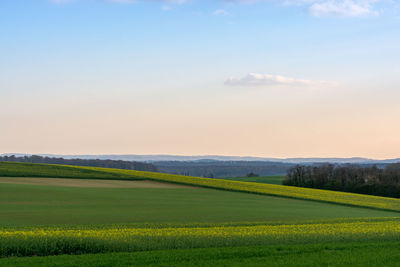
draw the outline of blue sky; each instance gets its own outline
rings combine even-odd
[[[52,153],[220,154],[286,157],[301,156],[364,156],[383,158],[399,156],[400,143],[396,135],[398,131],[400,58],[400,5],[398,1],[360,0],[216,1],[134,1],[122,0],[18,1],[5,0],[0,2],[0,94],[1,152]]]

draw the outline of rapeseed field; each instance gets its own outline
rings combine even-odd
[[[346,241],[355,241],[400,240],[400,222],[397,218],[392,220],[325,223],[316,223],[281,225],[228,226],[194,227],[131,228],[120,227],[100,229],[35,228],[22,230],[4,229],[0,231],[0,253],[1,257],[17,256],[71,254],[153,250],[166,249],[207,247],[263,245],[306,243],[316,243]]]

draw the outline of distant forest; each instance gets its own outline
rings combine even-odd
[[[258,161],[228,161],[206,160],[198,160],[194,161],[158,161],[152,162],[157,168],[159,172],[192,176],[213,178],[234,177],[243,177],[250,174],[262,176],[277,175],[285,175],[290,168],[295,166],[295,164],[274,162]]]
[[[342,165],[335,165],[329,164],[317,166],[303,166],[299,165],[294,167],[289,170],[283,184],[286,185],[333,190],[382,196],[400,198],[400,163],[388,164],[383,168],[379,168],[375,166]]]
[[[37,156],[37,155],[19,157],[13,156],[0,156],[0,161],[11,162],[35,163],[56,164],[82,166],[97,167],[112,168],[123,169],[145,171],[149,171],[156,172],[157,168],[152,164],[148,163],[136,162],[132,161],[112,160],[88,159],[71,159],[57,158]]]

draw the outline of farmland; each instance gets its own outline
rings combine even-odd
[[[173,184],[176,188],[156,188],[151,184],[150,188],[97,188],[12,184],[0,184],[0,225],[23,226],[34,226],[44,224],[66,224],[70,225],[90,224],[94,219],[98,223],[118,224],[125,223],[198,223],[261,222],[291,222],[304,219],[310,220],[338,218],[381,217],[394,217],[399,215],[394,212],[342,206],[325,203],[277,197],[218,190],[203,188],[183,187]],[[71,183],[76,183],[76,179],[71,179]]]
[[[248,266],[343,267],[400,266],[400,89],[400,0],[35,0],[0,0],[0,266],[71,266],[76,267],[141,266],[212,266],[223,267]]]
[[[232,178],[228,177],[223,179],[230,180],[247,182],[266,183],[269,184],[273,184],[282,185],[283,179],[284,181],[285,176],[260,176],[258,177],[238,177]]]
[[[93,253],[170,249],[187,248],[248,246],[261,245],[292,244],[304,244],[309,243],[355,241],[388,241],[399,240],[400,225],[398,219],[382,220],[324,223],[293,224],[236,226],[211,226],[203,227],[199,226],[151,227],[138,227],[134,228],[122,227],[114,227],[99,229],[80,228],[70,229],[63,227],[55,228],[7,229],[1,230],[0,250],[3,256],[43,256],[56,254]]]
[[[0,264],[5,267],[12,266],[77,266],[81,265],[90,266],[217,266],[331,266],[397,266],[400,259],[400,242],[378,242],[368,243],[337,243],[302,245],[284,245],[262,246],[230,247],[167,250],[124,253],[115,253],[53,256],[41,257],[31,257],[0,259]]]
[[[245,182],[220,179],[203,178],[150,172],[89,167],[72,167],[60,165],[34,164],[8,163],[0,163],[0,176],[25,177],[66,177],[86,179],[98,179],[135,180],[152,180],[160,182],[174,183],[223,190],[274,196],[315,201],[376,209],[400,212],[400,199],[384,197],[379,197],[357,194],[305,188],[301,188],[271,184]]]
[[[279,185],[193,177],[113,169],[10,163],[0,163],[0,171],[5,178],[0,178],[0,255],[0,265],[25,264],[49,265],[56,262],[63,263],[80,259],[94,265],[101,259],[105,262],[118,257],[116,264],[152,264],[153,259],[173,252],[165,261],[178,266],[186,263],[212,265],[219,263],[229,265],[234,264],[262,264],[264,258],[271,259],[271,265],[281,263],[297,265],[292,254],[296,253],[306,262],[312,262],[316,265],[339,258],[337,265],[354,263],[355,258],[343,250],[351,249],[355,255],[360,255],[358,263],[373,263],[374,259],[363,256],[370,250],[382,251],[383,259],[396,258],[396,245],[400,238],[400,200],[396,199],[301,188],[288,187]],[[233,254],[242,254],[242,261],[235,261]],[[84,255],[48,257],[62,254],[88,254]],[[335,251],[335,255],[325,257],[328,251]],[[102,253],[100,258],[89,253]],[[34,255],[43,257],[26,258]]]

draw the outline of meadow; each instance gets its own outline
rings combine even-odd
[[[92,179],[134,179],[130,176],[118,171],[114,172],[109,172],[107,168],[85,167],[73,167],[65,165],[37,164],[24,163],[6,162],[0,162],[0,177],[44,177],[67,178]]]
[[[241,192],[282,197],[315,201],[376,209],[400,212],[400,199],[374,196],[325,190],[295,187],[272,184],[246,182],[218,179],[195,177],[151,172],[92,167],[75,167],[60,165],[16,163],[0,163],[0,176],[9,177],[52,177],[56,178],[61,177],[66,177],[86,179],[101,179],[144,180],[152,180],[160,182],[175,183],[222,190]],[[109,173],[110,178],[106,178]]]
[[[336,205],[326,203],[259,195],[202,188],[99,188],[27,185],[17,184],[0,184],[0,226],[20,227],[43,225],[78,225],[96,223],[108,224],[145,223],[165,224],[172,223],[225,223],[256,222],[293,222],[306,219],[311,220],[338,218],[381,217],[395,217],[400,215],[399,213],[380,210],[369,210],[364,208]]]
[[[352,243],[339,243],[295,245],[250,246],[242,247],[226,247],[149,251],[125,253],[112,253],[96,254],[49,256],[43,257],[25,257],[19,258],[15,257],[0,259],[0,265],[6,267],[11,266],[109,266],[230,266],[306,266],[310,267],[319,266],[397,266],[400,261],[400,242],[374,242]]]
[[[249,182],[262,183],[271,184],[282,185],[283,181],[285,178],[285,176],[259,176],[257,177],[230,177],[224,178],[222,179],[229,180],[238,181]]]
[[[21,229],[6,229],[0,230],[0,256],[40,256],[66,254],[121,252],[187,248],[227,247],[263,245],[292,244],[302,244],[353,241],[400,241],[400,221],[397,217],[392,219],[373,220],[326,223],[318,222],[303,224],[251,225],[246,226],[234,225],[211,226],[161,227],[128,227],[82,228],[69,229],[65,227],[56,227]]]
[[[269,184],[204,178],[124,170],[37,164],[0,163],[1,177],[15,177],[0,180],[0,259],[0,265],[9,266],[14,264],[51,266],[55,264],[62,266],[79,261],[96,266],[110,262],[114,265],[163,265],[190,266],[207,265],[238,266],[255,265],[277,265],[300,266],[299,258],[305,266],[318,266],[328,263],[333,266],[377,264],[386,260],[389,264],[398,258],[398,243],[400,239],[400,200],[396,199]],[[25,184],[17,181],[38,180],[29,177],[46,177],[39,180],[40,184]],[[379,251],[379,255],[372,258],[370,251]],[[53,256],[53,255],[73,254],[69,256]],[[115,185],[124,180],[120,186]]]

